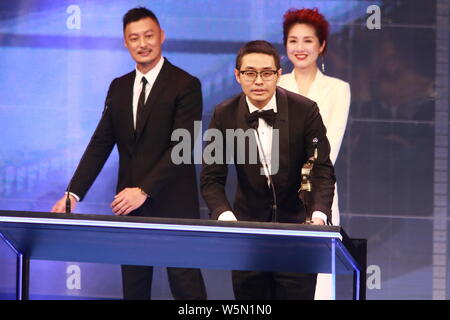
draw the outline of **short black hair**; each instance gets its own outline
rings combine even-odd
[[[150,10],[144,7],[135,7],[137,8],[130,9],[123,17],[123,31],[125,31],[126,26],[131,23],[134,22],[138,21],[144,18],[150,18],[156,22],[158,26],[160,26],[159,22],[155,14]]]
[[[257,40],[251,41],[246,43],[239,51],[236,58],[235,69],[240,70],[241,65],[243,56],[253,53],[261,53],[271,55],[274,59],[277,70],[281,67],[280,57],[278,52],[276,48],[270,43],[264,40]]]

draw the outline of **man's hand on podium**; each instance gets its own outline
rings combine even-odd
[[[66,213],[66,201],[67,195],[64,195],[61,199],[57,201],[53,207],[52,206],[51,212],[56,213]],[[69,197],[71,201],[71,211],[72,213],[75,208],[77,203],[77,199],[74,196],[70,195],[69,196]]]
[[[115,215],[128,215],[132,211],[140,207],[144,203],[148,196],[148,195],[139,188],[126,188],[116,195],[114,200],[111,204],[111,208]]]
[[[323,219],[319,218],[312,218],[311,220],[311,224],[316,225],[325,225],[325,221]]]

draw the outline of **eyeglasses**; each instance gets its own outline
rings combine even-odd
[[[241,75],[242,75],[244,80],[249,81],[254,81],[257,79],[258,75],[260,75],[263,81],[270,81],[274,79],[276,74],[278,73],[278,70],[266,70],[259,72],[251,70],[246,70],[244,71],[239,71]]]

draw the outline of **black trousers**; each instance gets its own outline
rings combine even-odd
[[[172,294],[175,300],[206,300],[207,296],[204,281],[200,269],[176,268],[167,267],[167,270],[169,283]],[[122,274],[123,296],[125,300],[149,300],[151,297],[151,290],[153,271],[153,267],[149,266],[138,266],[122,265]]]
[[[232,274],[233,289],[236,300],[313,300],[314,298],[317,274],[305,274],[286,272],[266,272],[244,271],[233,271]]]

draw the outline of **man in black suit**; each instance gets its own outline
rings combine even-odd
[[[316,103],[304,97],[277,87],[277,83],[281,75],[280,58],[275,48],[267,41],[252,41],[243,46],[237,55],[236,62],[235,76],[242,88],[242,93],[220,104],[215,108],[209,128],[219,130],[224,135],[222,145],[227,146],[222,158],[215,162],[204,161],[200,184],[202,194],[209,208],[213,219],[236,221],[246,221],[302,223],[307,219],[305,208],[297,193],[301,183],[301,168],[314,151],[313,139],[317,138],[318,157],[315,163],[312,179],[313,215],[307,218],[314,224],[321,225],[330,221],[335,179],[333,166],[329,158],[330,149],[323,123]],[[232,275],[234,292],[236,299],[313,299],[316,280],[316,275],[278,272],[233,271]],[[227,160],[232,151],[238,180],[235,202],[233,208],[226,197],[225,188],[227,173]],[[232,129],[252,132],[244,144],[236,142],[240,135],[227,135],[226,131]],[[251,149],[252,143],[257,145],[257,161],[253,163],[239,163],[239,158],[248,160],[252,158]]]
[[[172,64],[162,56],[162,46],[165,36],[154,13],[144,7],[132,9],[125,14],[123,21],[124,43],[136,64],[135,70],[112,81],[107,96],[103,115],[87,149],[69,185],[72,210],[78,201],[82,200],[99,173],[113,148],[117,144],[119,155],[119,165],[117,194],[111,204],[112,210],[116,215],[129,215],[154,217],[199,218],[199,208],[195,169],[193,164],[174,165],[171,159],[171,151],[175,143],[171,141],[171,133],[177,129],[187,129],[194,137],[194,121],[201,119],[202,109],[201,85],[198,79]],[[172,295],[177,299],[206,299],[206,291],[201,273],[199,269],[167,268]],[[138,266],[122,266],[124,299],[150,299],[153,268]],[[52,208],[52,212],[65,212],[65,195]]]

